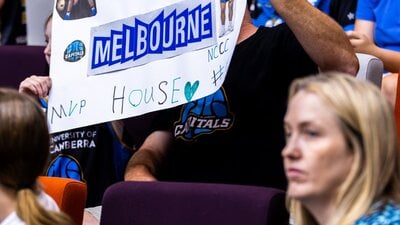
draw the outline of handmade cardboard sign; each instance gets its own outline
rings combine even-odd
[[[52,48],[50,71],[52,79],[52,88],[49,96],[47,114],[51,133],[94,124],[141,115],[149,112],[177,106],[212,94],[222,85],[235,47],[246,5],[245,1],[233,1],[233,17],[229,18],[229,7],[221,7],[220,0],[120,0],[116,1],[102,0],[56,0],[53,13]],[[226,15],[226,20],[220,15]],[[220,12],[226,10],[225,14]]]

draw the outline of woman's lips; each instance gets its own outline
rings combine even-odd
[[[286,171],[286,175],[289,180],[298,180],[304,176],[304,172],[302,170],[295,168],[288,168]]]

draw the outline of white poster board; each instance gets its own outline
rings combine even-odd
[[[234,11],[233,30],[220,36],[218,32],[221,25],[220,0],[120,0],[116,1],[102,0],[77,0],[68,12],[68,0],[58,0],[54,9],[51,64],[50,73],[52,80],[52,88],[49,96],[47,116],[51,133],[113,120],[131,117],[158,110],[177,106],[213,93],[222,85],[235,47],[247,1],[234,1]]]

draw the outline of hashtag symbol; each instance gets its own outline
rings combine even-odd
[[[221,79],[224,73],[224,67],[221,65],[219,65],[219,69],[217,71],[213,70],[213,77],[212,77],[214,85],[217,86],[217,81]]]

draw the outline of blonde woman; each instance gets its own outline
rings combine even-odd
[[[284,124],[286,136],[286,145],[282,152],[286,176],[288,180],[287,197],[293,221],[296,225],[311,225],[315,224],[328,225],[400,224],[400,186],[399,155],[393,111],[388,101],[381,94],[379,89],[367,81],[356,80],[353,76],[332,72],[295,80],[290,87],[288,108],[284,120]]]
[[[37,183],[37,177],[42,174],[46,163],[49,157],[49,150],[50,139],[48,131],[46,119],[42,109],[35,100],[27,95],[21,94],[16,90],[10,89],[0,88],[0,193],[0,224],[3,225],[68,225],[72,224],[71,219],[60,211],[54,200],[49,196],[43,192]]]

